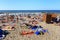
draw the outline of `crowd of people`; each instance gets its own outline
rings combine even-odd
[[[38,33],[37,32],[35,33],[39,34],[41,33],[39,32],[43,30],[43,27],[39,25],[40,22],[44,22],[43,17],[44,14],[21,14],[17,15],[4,15],[0,16],[0,26],[2,27],[1,30],[2,28],[1,32],[0,32],[2,36],[2,32],[4,32],[2,30],[6,28],[4,27],[10,26],[8,28],[10,27],[10,29],[14,29],[17,23],[21,24],[20,25],[20,27],[24,27],[28,26],[28,29],[38,29]],[[58,17],[52,19],[52,22],[55,22],[60,24],[60,16],[56,16]],[[44,34],[43,31],[42,34]],[[8,30],[8,29],[7,29],[7,30]]]
[[[2,40],[10,33],[9,30],[14,30],[16,25],[16,23],[15,16],[13,15],[3,15],[1,16],[0,17],[0,40]]]
[[[20,23],[22,24],[23,23],[24,24],[35,25],[39,23],[40,22],[42,22],[42,14],[36,14],[38,15],[34,14],[29,14],[25,15],[20,15]]]

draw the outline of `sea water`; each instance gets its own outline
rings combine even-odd
[[[45,13],[49,13],[47,14],[52,13],[60,13],[60,10],[0,10],[0,15],[5,15],[9,13],[10,15],[14,15],[25,14],[36,14]]]

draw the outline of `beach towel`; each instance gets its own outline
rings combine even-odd
[[[30,29],[35,30],[36,30],[38,26],[34,26]]]
[[[4,32],[1,28],[0,30],[0,40],[1,40],[5,37]]]
[[[0,30],[0,37],[2,37],[4,31],[1,29]]]
[[[38,32],[40,31],[36,31],[35,34],[38,35],[44,35],[44,32],[42,31]]]

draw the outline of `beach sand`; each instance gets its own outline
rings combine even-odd
[[[10,32],[9,36],[8,34],[4,40],[60,40],[60,26],[57,26],[53,24],[47,24],[44,22],[40,22],[39,25],[40,25],[45,29],[47,29],[49,33],[45,33],[44,35],[38,35],[34,34],[30,35],[23,35],[25,36],[21,35],[20,36],[20,32],[23,30],[29,31],[28,30],[30,29],[22,28],[20,27],[20,23],[15,23],[18,24],[14,27],[17,29],[9,31]],[[60,14],[59,13],[59,15],[60,15]]]
[[[19,22],[17,25],[15,30],[8,31],[11,33],[8,35],[7,36],[4,40],[60,40],[60,26],[56,26],[53,24],[46,24],[45,22],[41,22],[40,24],[43,28],[48,29],[49,33],[45,33],[44,35],[37,35],[35,34],[22,36],[23,35],[20,35],[21,30],[22,30],[24,29],[20,27]]]

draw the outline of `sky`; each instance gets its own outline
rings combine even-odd
[[[60,10],[60,0],[0,0],[0,10]]]

